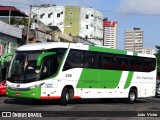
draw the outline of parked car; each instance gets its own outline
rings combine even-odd
[[[1,82],[0,80],[0,95],[6,95],[6,80],[2,80]]]
[[[6,80],[7,79],[3,78],[7,76],[3,74],[5,73],[2,73],[6,71],[0,67],[0,97],[2,95],[6,95]]]
[[[159,82],[156,86],[156,97],[160,97],[160,84]]]

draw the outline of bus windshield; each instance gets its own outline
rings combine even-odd
[[[43,51],[38,51],[36,52],[17,52],[15,53],[11,62],[11,63],[8,75],[8,79],[12,79],[10,80],[17,82],[15,81],[20,82],[20,81],[23,82],[27,82],[27,81],[29,82],[37,80],[38,76],[39,76],[35,71],[36,64],[37,58],[42,52]]]
[[[66,49],[54,49],[50,51],[16,51],[11,62],[8,74],[7,80],[14,83],[27,83],[36,81],[40,79],[45,79],[53,75],[57,72],[58,68],[64,54],[65,50]],[[40,66],[37,66],[37,59],[43,52],[54,52],[57,53],[52,55],[46,56],[44,58]],[[36,71],[38,70],[39,72]]]

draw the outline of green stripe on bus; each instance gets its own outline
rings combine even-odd
[[[94,46],[89,46],[89,49],[90,51],[103,52],[116,54],[120,54],[127,55],[127,51],[123,50],[120,50],[108,48]]]
[[[107,70],[93,69],[84,69],[83,68],[82,73],[80,77],[80,81],[79,79],[77,86],[75,87],[80,88],[112,88],[112,89],[117,87],[120,81],[121,75],[122,75],[122,71]]]
[[[129,72],[129,73],[125,84],[124,89],[127,89],[129,86],[131,82],[134,72],[133,71]]]
[[[43,58],[47,56],[56,54],[56,52],[46,52],[44,53],[43,53],[38,56],[36,65],[39,66],[40,66],[43,59]]]

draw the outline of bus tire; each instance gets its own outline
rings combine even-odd
[[[131,104],[135,103],[137,96],[136,91],[133,89],[131,89],[128,96],[127,101],[127,103]]]
[[[65,87],[62,92],[61,97],[60,104],[64,106],[66,106],[68,102],[70,97],[69,90],[69,89]]]

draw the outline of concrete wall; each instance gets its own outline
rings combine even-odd
[[[65,9],[65,19],[64,23],[65,21],[65,26],[70,26],[70,28],[65,27],[64,29],[64,33],[68,35],[77,36],[79,36],[80,26],[80,7],[74,6],[66,6]]]

